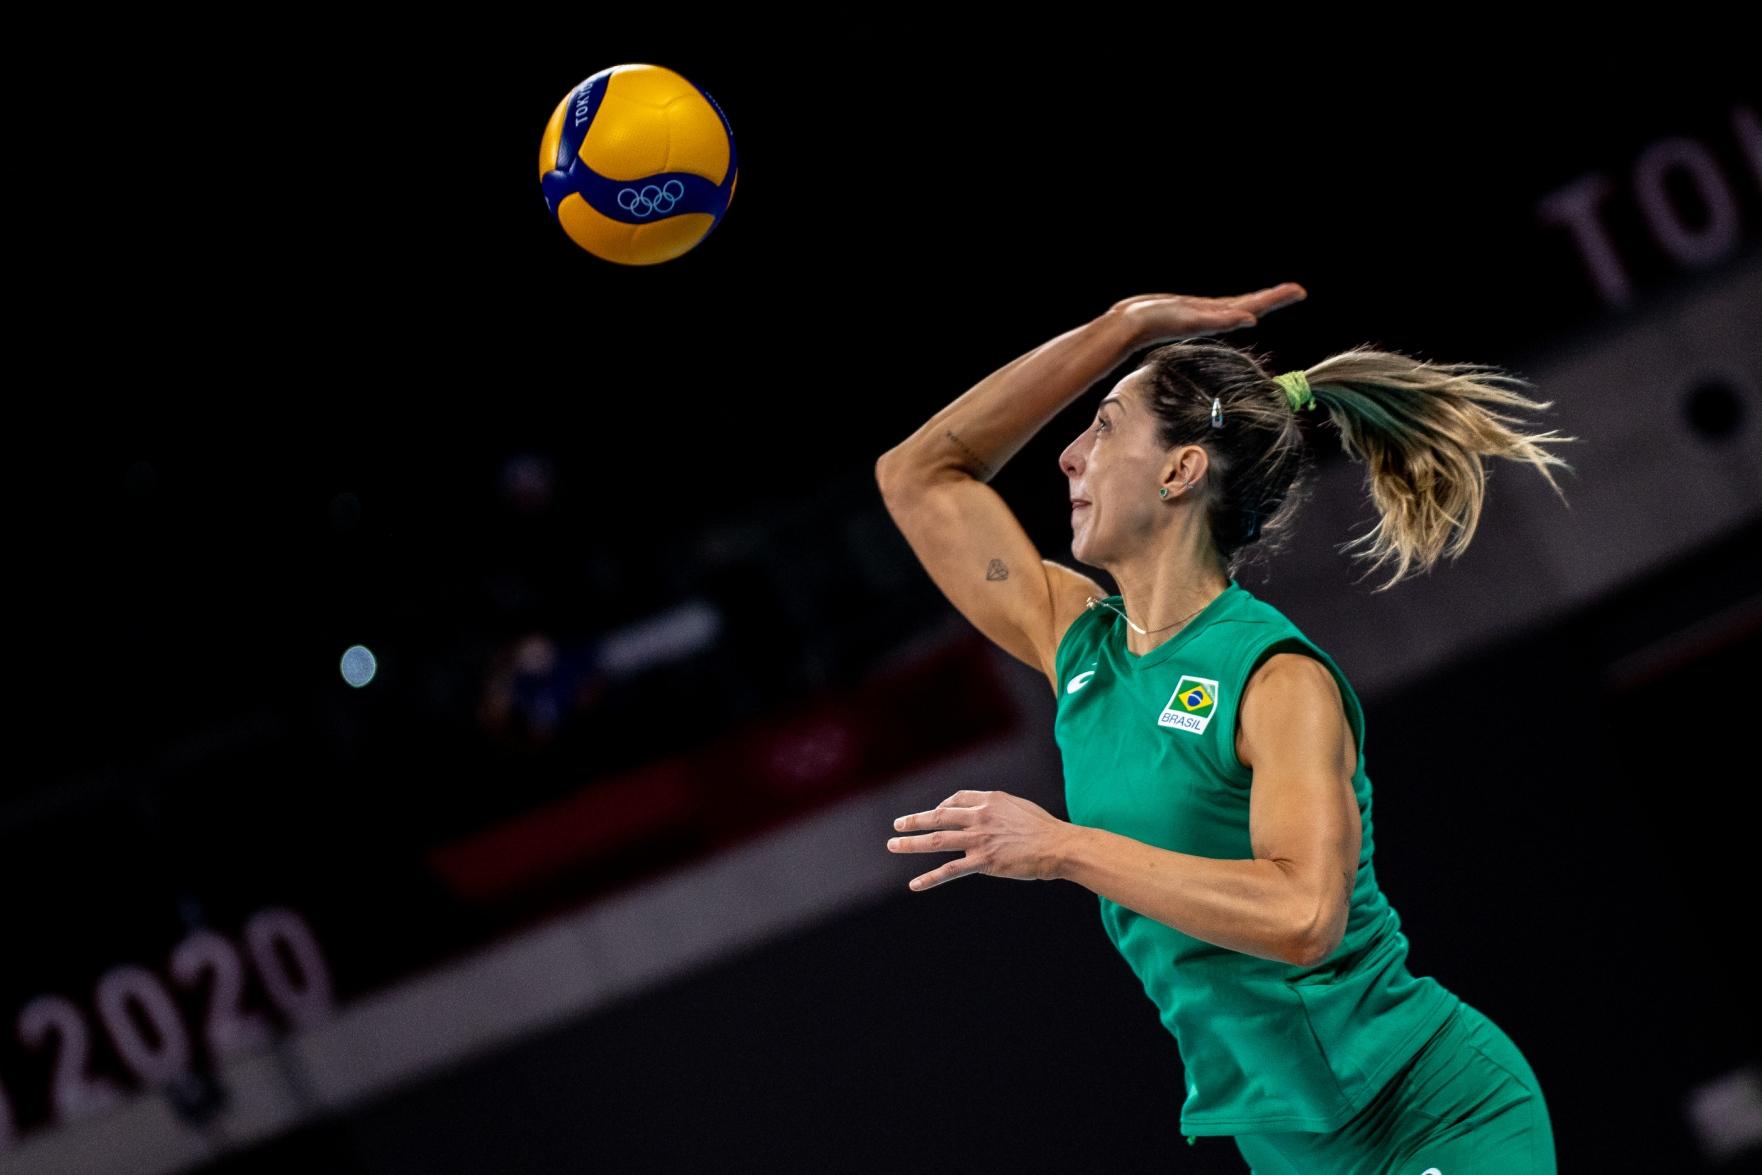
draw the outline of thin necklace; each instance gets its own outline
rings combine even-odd
[[[1195,616],[1209,606],[1217,597],[1203,605],[1198,609],[1170,625],[1148,631],[1135,624],[1124,611],[1102,600],[1089,595],[1086,606],[1091,610],[1098,604],[1113,610],[1126,620],[1128,624],[1142,635],[1149,635],[1155,632],[1161,632],[1181,624]]]

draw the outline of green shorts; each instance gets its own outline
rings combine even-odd
[[[1239,1134],[1233,1137],[1254,1175],[1476,1175],[1486,1171],[1504,1175],[1555,1175],[1556,1163],[1550,1119],[1539,1081],[1517,1046],[1490,1018],[1463,1003],[1417,1053],[1353,1119],[1330,1135],[1308,1132]]]

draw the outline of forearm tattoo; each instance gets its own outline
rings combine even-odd
[[[952,430],[947,430],[946,435],[966,456],[976,474],[982,478],[990,478],[992,471],[988,464],[981,459],[968,448]]]
[[[986,576],[987,580],[991,581],[1006,580],[1009,576],[1007,565],[1000,559],[993,558],[988,565]]]

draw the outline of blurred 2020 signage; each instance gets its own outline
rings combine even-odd
[[[309,922],[294,909],[263,908],[245,920],[236,939],[207,928],[195,931],[171,948],[161,968],[129,962],[106,970],[86,993],[48,992],[28,1000],[14,1015],[12,1048],[0,1050],[0,1151],[32,1131],[64,1125],[105,1112],[132,1093],[186,1081],[198,1067],[209,1072],[229,1058],[264,1047],[281,1034],[316,1023],[332,1014],[333,992],[329,967]]]

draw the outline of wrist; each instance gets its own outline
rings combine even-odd
[[[1144,345],[1140,336],[1140,325],[1124,308],[1115,306],[1106,311],[1095,321],[1101,331],[1111,335],[1122,358]]]
[[[1052,872],[1049,879],[1068,880],[1072,879],[1092,830],[1087,827],[1066,822],[1062,827],[1054,848]]]

